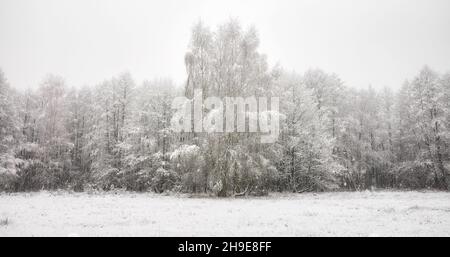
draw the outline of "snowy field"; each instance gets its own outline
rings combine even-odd
[[[264,198],[226,199],[190,197],[185,195],[169,196],[151,194],[121,193],[90,194],[84,193],[41,192],[37,193],[0,194],[0,236],[450,236],[450,193],[438,192],[349,192],[337,193],[272,195]]]

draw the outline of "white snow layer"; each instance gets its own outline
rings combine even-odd
[[[202,197],[190,197],[186,195],[166,196],[147,193],[98,193],[94,194],[58,192],[0,194],[0,236],[450,236],[450,193],[440,192],[357,192],[290,194],[275,194],[262,198],[225,199]]]

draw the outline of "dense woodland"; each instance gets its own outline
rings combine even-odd
[[[185,59],[186,69],[186,82],[184,86],[175,85],[169,80],[153,80],[137,84],[129,73],[123,73],[99,84],[81,88],[66,84],[63,78],[55,75],[47,75],[35,90],[20,91],[9,85],[6,74],[0,71],[0,191],[17,191],[67,189],[76,191],[117,189],[138,191],[204,193],[220,196],[262,195],[272,191],[299,192],[337,190],[360,190],[377,188],[422,189],[428,188],[448,190],[450,186],[450,73],[440,74],[425,66],[415,77],[409,78],[395,91],[390,90],[358,89],[348,86],[336,75],[316,69],[300,74],[285,71],[279,67],[269,67],[265,55],[258,51],[259,40],[255,28],[243,29],[237,21],[230,21],[213,30],[200,23],[194,26]],[[182,134],[171,131],[170,123],[174,110],[170,107],[174,97],[192,94],[194,88],[201,89],[204,96],[273,96],[280,97],[281,131],[278,142],[269,144],[260,143],[259,134],[239,133],[208,134],[204,133]]]

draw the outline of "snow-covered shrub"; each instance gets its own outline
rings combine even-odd
[[[9,173],[10,172],[1,172],[0,170],[0,192],[3,191],[7,191],[7,192],[16,190],[15,189],[15,185],[17,177],[17,175]]]
[[[392,171],[396,177],[396,183],[398,187],[403,188],[419,189],[423,188],[432,187],[436,181],[440,179],[440,177],[434,173],[430,163],[409,162],[405,162],[397,167]]]
[[[181,177],[181,184],[184,191],[191,192],[200,192],[205,191],[206,187],[207,179],[207,175],[204,169],[204,160],[201,152],[199,147],[195,145],[183,145],[178,148],[171,153],[170,159],[173,170]]]
[[[49,190],[57,189],[62,188],[66,188],[72,178],[68,169],[63,167],[56,163],[52,163],[46,164],[38,160],[29,160],[19,167],[17,174],[17,178],[15,182],[15,189],[19,191],[31,191],[44,189]]]
[[[152,187],[155,192],[160,193],[164,192],[165,191],[169,191],[175,188],[179,179],[179,177],[176,172],[175,172],[171,170],[167,170],[163,168],[158,168],[160,169],[157,169],[152,180]]]
[[[16,190],[21,191],[38,190],[43,189],[44,185],[49,180],[46,177],[46,166],[41,161],[37,160],[28,160],[22,164],[19,169],[17,173]]]
[[[108,191],[111,190],[122,187],[121,179],[122,177],[118,168],[109,168],[98,172],[101,173],[96,176],[98,176],[96,180],[97,181],[96,186],[97,188]]]
[[[146,191],[151,188],[152,184],[152,180],[154,172],[153,170],[149,169],[143,169],[136,173],[136,178],[134,188],[134,190],[141,191]]]
[[[133,155],[128,156],[125,160],[125,164],[122,171],[123,178],[122,182],[124,186],[127,190],[140,191],[146,191],[152,188],[152,179],[155,175],[157,170],[165,165],[165,158],[161,152],[156,153],[148,156],[141,156],[137,157]]]
[[[63,163],[57,162],[52,162],[45,164],[45,170],[42,175],[42,186],[44,189],[51,190],[63,188],[67,188],[67,186],[71,183],[72,179],[71,173],[69,167]]]
[[[272,165],[267,165],[269,166],[264,167],[261,173],[261,174],[258,185],[255,189],[258,195],[264,195],[268,194],[269,191],[280,191],[280,187],[279,184],[282,178],[281,174],[277,169],[276,167]]]
[[[260,184],[261,180],[261,176],[264,168],[260,166],[258,162],[251,156],[245,153],[240,151],[240,149],[236,149],[231,156],[235,157],[231,166],[231,178],[232,188],[233,194],[248,194],[255,189],[263,186]]]

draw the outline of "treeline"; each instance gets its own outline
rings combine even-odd
[[[265,56],[258,52],[259,39],[254,28],[242,29],[239,23],[231,21],[220,26],[214,31],[200,23],[193,28],[189,50],[185,57],[187,82],[182,89],[167,80],[146,81],[138,86],[129,73],[123,73],[98,85],[79,89],[69,88],[61,77],[50,75],[45,78],[36,90],[21,92],[10,87],[4,74],[0,71],[0,191],[16,191],[66,189],[81,191],[89,189],[110,190],[119,188],[136,191],[210,193],[220,196],[255,194],[261,195],[273,191],[299,192],[337,190],[361,190],[369,188],[398,188],[417,189],[430,188],[448,190],[450,183],[450,132],[450,74],[440,75],[425,66],[414,78],[404,83],[397,93],[387,89],[378,91],[371,88],[358,90],[347,86],[334,74],[328,74],[320,70],[310,70],[302,74],[287,73],[278,67],[269,68]],[[204,97],[247,96],[280,97],[281,133],[276,143],[261,144],[260,135],[253,133],[174,133],[170,124],[174,110],[170,107],[175,96],[192,96],[194,89],[201,89]]]

